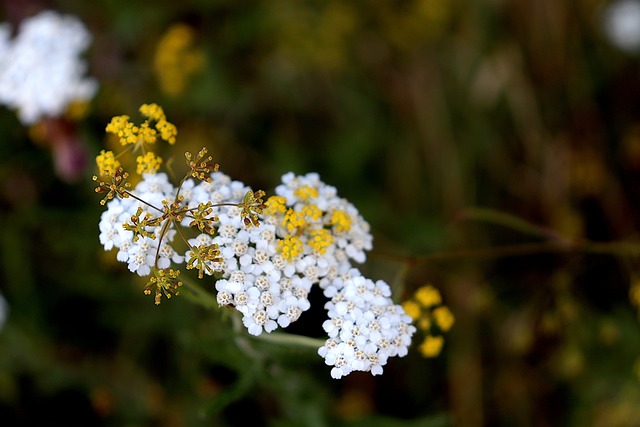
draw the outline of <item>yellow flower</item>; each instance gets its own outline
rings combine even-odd
[[[442,336],[434,336],[428,335],[419,347],[419,351],[423,356],[428,358],[437,356],[441,351],[443,346],[444,340]]]
[[[162,159],[154,154],[153,152],[148,152],[142,156],[138,156],[136,160],[137,162],[137,168],[136,170],[138,174],[149,173],[156,173],[159,169],[162,162]]]
[[[352,222],[350,215],[346,211],[340,210],[336,210],[331,214],[330,222],[334,227],[337,232],[346,232],[350,230]]]
[[[402,306],[404,310],[412,319],[417,320],[420,316],[421,310],[419,305],[415,302],[411,300],[402,303]]]
[[[298,237],[288,235],[278,242],[277,250],[286,260],[291,261],[296,258],[303,253],[304,246]]]
[[[322,216],[322,211],[315,205],[314,205],[303,206],[302,211],[307,218],[309,218],[314,221],[318,221]]]
[[[177,129],[173,124],[167,121],[163,109],[155,103],[141,105],[139,109],[140,113],[147,118],[139,127],[130,122],[130,117],[125,115],[113,117],[111,121],[106,127],[106,131],[119,137],[121,145],[135,144],[134,152],[147,144],[155,144],[159,133],[161,138],[171,144],[176,142]],[[156,122],[153,128],[151,122]]]
[[[440,304],[442,300],[439,291],[434,287],[430,285],[425,285],[417,290],[415,294],[416,300],[424,307],[428,307]]]
[[[149,104],[144,104],[139,107],[139,110],[141,114],[155,121],[160,121],[166,119],[163,108],[154,103]]]
[[[319,193],[317,189],[313,187],[304,185],[300,187],[294,191],[294,195],[303,201],[309,201],[310,199],[318,197]]]
[[[149,144],[154,144],[157,138],[156,137],[157,133],[155,129],[151,128],[147,121],[139,127],[134,127],[137,131],[137,140]]]
[[[116,160],[113,151],[108,151],[102,150],[100,154],[96,158],[96,162],[101,176],[109,176],[113,177],[118,167],[120,167],[120,161]]]
[[[418,328],[423,331],[427,331],[430,329],[431,325],[431,320],[430,318],[426,316],[421,316],[418,322]]]
[[[329,246],[333,243],[333,237],[329,231],[325,229],[317,229],[309,232],[309,239],[308,243],[311,248],[316,252],[320,254],[324,254]]]
[[[442,331],[447,332],[454,325],[455,319],[452,313],[447,306],[442,306],[433,310],[433,315],[436,322]]]
[[[294,230],[303,228],[306,224],[305,217],[303,213],[294,211],[292,208],[289,208],[285,214],[284,218],[282,221],[282,226],[286,228],[291,234]]]
[[[113,117],[109,124],[108,124],[106,128],[106,132],[111,133],[119,137],[121,145],[134,144],[139,141],[137,136],[138,128],[129,121],[129,116],[124,115]]]
[[[205,58],[203,52],[193,47],[195,36],[194,30],[186,25],[182,24],[176,24],[169,29],[159,42],[156,49],[154,61],[154,69],[158,78],[161,89],[168,94],[175,96],[183,92],[188,83],[189,77],[202,69],[205,63]]]
[[[161,135],[161,138],[166,141],[171,145],[175,144],[176,140],[177,130],[176,126],[169,122],[164,119],[162,119],[157,122],[155,126],[158,131]]]
[[[270,196],[265,203],[266,209],[264,210],[265,214],[272,216],[285,213],[287,209],[285,204],[286,202],[286,198],[281,196]]]

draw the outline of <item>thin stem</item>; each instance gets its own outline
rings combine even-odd
[[[380,254],[372,253],[372,256],[378,256],[397,261],[409,263],[436,261],[453,261],[466,258],[479,259],[485,259],[548,253],[584,253],[623,256],[627,255],[634,256],[640,256],[640,243],[626,242],[600,242],[582,241],[570,243],[555,242],[508,245],[476,249],[449,251],[411,256],[403,256],[388,254]]]
[[[131,197],[137,200],[153,209],[154,209],[162,213],[164,213],[165,212],[161,209],[151,204],[140,198],[134,194],[128,191],[126,191],[126,195],[127,194]]]
[[[556,240],[569,243],[570,239],[559,233],[555,230],[532,223],[521,218],[508,213],[486,208],[474,207],[470,207],[461,211],[457,218],[459,220],[470,220],[481,221],[491,223],[505,227],[527,234],[548,239]]]
[[[184,293],[188,299],[198,303],[206,308],[212,308],[217,309],[218,307],[217,299],[207,292],[204,289],[188,280],[182,280],[185,287],[186,293]]]
[[[179,227],[177,223],[175,227],[178,233],[181,237],[187,246],[189,250],[193,251],[193,248],[189,243],[186,237],[183,233],[180,226]]]
[[[169,228],[169,224],[174,221],[166,220],[162,223],[162,227],[158,239],[158,244],[156,250],[156,252],[154,262],[154,267],[156,267],[157,269],[157,265],[159,257],[159,252],[161,248],[162,241],[165,235]]]
[[[266,333],[255,336],[250,336],[255,339],[281,345],[287,345],[296,346],[315,349],[316,350],[325,344],[325,340],[312,338],[299,335],[274,332],[270,333]]]

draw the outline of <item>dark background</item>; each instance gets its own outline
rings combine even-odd
[[[176,2],[108,0],[3,1],[0,18],[13,24],[46,8],[78,16],[94,36],[86,56],[89,74],[101,85],[85,114],[66,132],[81,142],[90,160],[76,181],[63,180],[53,161],[61,136],[45,139],[19,123],[13,111],[0,108],[0,290],[10,305],[9,319],[0,333],[0,426],[316,426],[333,425],[356,426],[634,426],[640,418],[640,336],[637,307],[628,295],[640,275],[638,235],[640,163],[640,56],[617,48],[602,29],[608,1],[488,0],[273,1],[187,0]],[[103,130],[113,115],[127,114],[136,119],[139,104],[157,101],[178,129],[178,144],[163,155],[180,159],[183,152],[206,146],[227,175],[270,194],[284,172],[315,172],[353,203],[372,226],[375,247],[363,269],[370,278],[388,280],[399,303],[427,282],[438,288],[457,319],[439,358],[423,359],[416,350],[421,334],[407,357],[391,359],[380,378],[357,372],[337,382],[314,350],[264,343],[232,333],[228,316],[179,297],[155,306],[142,292],[144,284],[98,244],[98,225],[101,209],[90,178],[96,172],[91,159],[109,143]],[[154,64],[158,42],[178,22],[194,29],[193,49],[205,60],[179,93],[166,93]],[[314,307],[290,332],[322,338],[322,295],[316,294]],[[201,284],[212,293],[214,283]]]

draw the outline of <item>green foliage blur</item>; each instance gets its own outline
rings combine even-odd
[[[2,1],[0,20],[14,24],[46,8],[79,17],[93,34],[87,75],[97,78],[101,88],[73,130],[87,151],[89,161],[79,180],[67,181],[56,173],[53,148],[19,123],[13,111],[0,108],[0,290],[10,306],[8,322],[0,332],[0,425],[5,426],[374,426],[635,426],[640,421],[640,327],[630,290],[640,282],[640,211],[640,56],[616,50],[602,34],[601,15],[607,1],[445,0],[247,0],[184,0],[176,2],[110,0]],[[372,227],[375,247],[362,269],[369,278],[388,280],[399,303],[424,283],[436,286],[457,319],[438,358],[425,359],[418,353],[419,333],[407,358],[391,358],[380,377],[358,372],[336,381],[314,350],[264,342],[233,331],[228,313],[200,306],[184,295],[156,306],[142,291],[144,283],[98,244],[99,198],[93,191],[94,157],[109,144],[103,128],[115,114],[135,117],[139,104],[156,101],[179,130],[173,154],[178,165],[184,151],[206,146],[228,176],[270,193],[282,174],[315,172],[353,203]],[[181,88],[171,93],[162,87],[155,61],[159,41],[176,23],[191,27],[201,63]],[[323,298],[320,292],[291,332],[322,339]],[[212,282],[202,287],[213,294]]]

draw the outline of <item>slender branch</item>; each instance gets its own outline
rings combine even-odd
[[[198,303],[206,308],[213,308],[218,309],[218,304],[216,298],[201,287],[193,283],[189,280],[182,279],[186,291],[188,291],[183,294],[190,300]]]
[[[514,215],[500,211],[491,209],[476,207],[470,207],[462,210],[457,217],[457,220],[464,220],[481,221],[491,223],[505,227],[527,234],[548,239],[569,243],[571,239],[565,236],[553,229],[535,224]]]
[[[164,213],[165,212],[161,209],[155,206],[140,198],[134,194],[129,191],[126,191],[127,194],[131,197],[150,207],[151,208],[156,210],[162,213]]]
[[[193,251],[193,247],[189,244],[188,240],[182,231],[180,226],[179,224],[175,224],[175,228],[180,235],[183,240],[187,246],[189,250]]]
[[[626,242],[602,242],[580,241],[581,242],[564,243],[558,242],[532,243],[508,245],[475,249],[447,251],[411,256],[406,256],[389,254],[371,253],[372,258],[376,256],[401,262],[412,263],[435,261],[453,261],[466,258],[479,259],[487,259],[514,256],[521,256],[548,253],[583,253],[622,256],[640,256],[640,243]]]
[[[266,333],[255,336],[250,336],[254,339],[276,344],[285,345],[297,346],[301,347],[317,349],[325,344],[325,340],[313,338],[299,335],[273,332],[271,333]]]

